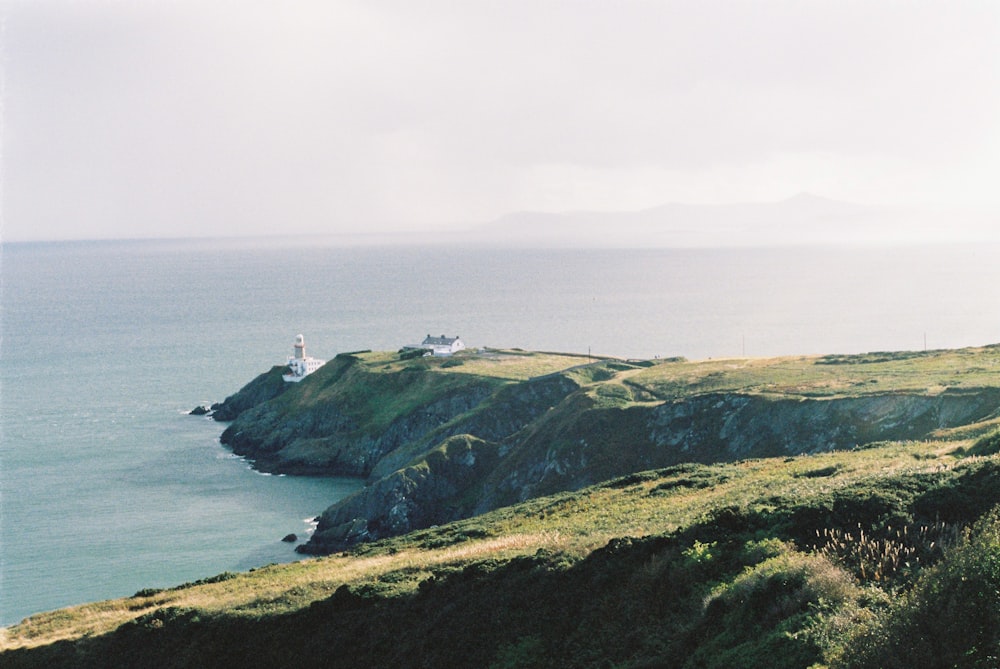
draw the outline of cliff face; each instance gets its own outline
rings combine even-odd
[[[518,384],[504,388],[477,409],[413,446],[385,456],[375,470],[385,472],[370,486],[326,510],[311,541],[302,549],[306,552],[323,553],[340,549],[357,542],[405,533],[411,530],[470,516],[483,511],[481,501],[486,483],[510,453],[508,442],[515,443],[520,434],[542,415],[579,387],[569,378],[558,376],[543,380]]]
[[[260,375],[234,394],[230,396],[223,402],[212,405],[211,409],[213,418],[220,421],[231,421],[235,419],[242,413],[276,397],[285,391],[290,386],[282,380],[282,376],[287,368],[283,366],[274,366],[269,371]]]
[[[818,398],[749,392],[705,392],[661,401],[620,382],[631,368],[620,363],[602,363],[522,382],[417,366],[394,371],[376,371],[349,357],[335,360],[308,379],[240,413],[223,434],[223,442],[268,470],[310,474],[333,473],[368,477],[371,485],[325,510],[305,552],[327,553],[355,544],[463,518],[537,496],[583,487],[625,474],[687,462],[713,462],[848,449],[875,441],[925,438],[934,430],[969,424],[994,415],[1000,406],[1000,389],[994,387],[885,392]]]
[[[322,474],[368,477],[383,457],[419,442],[423,437],[472,410],[495,391],[497,382],[472,376],[443,375],[417,369],[390,374],[368,372],[353,356],[340,356],[298,384],[286,384],[287,390],[272,399],[243,410],[222,434],[221,441],[236,453],[250,458],[259,469],[275,472],[313,475]]]
[[[876,441],[923,439],[935,430],[968,424],[994,416],[1000,408],[1000,388],[983,388],[926,395],[896,393],[831,399],[790,399],[731,393],[702,395],[653,405],[618,407],[573,407],[571,421],[551,415],[551,426],[543,422],[521,440],[512,440],[506,457],[486,482],[476,513],[563,490],[574,489],[633,472],[690,462],[709,463],[850,449]]]

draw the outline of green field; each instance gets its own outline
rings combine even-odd
[[[569,368],[594,362],[599,359],[587,356],[571,354],[530,352],[514,349],[482,349],[477,351],[463,351],[449,357],[422,357],[408,360],[393,352],[368,352],[356,355],[370,371],[396,372],[406,369],[422,369],[487,377],[517,381],[521,381],[562,371]]]
[[[1000,347],[941,351],[866,354],[850,356],[822,356],[755,359],[708,360],[694,363],[660,364],[629,376],[627,383],[640,388],[656,399],[666,399],[707,392],[741,392],[808,397],[857,396],[888,392],[910,392],[931,393],[948,388],[996,386],[1000,367]]]

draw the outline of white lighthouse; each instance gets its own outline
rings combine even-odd
[[[295,355],[288,358],[288,372],[283,375],[283,380],[287,382],[298,382],[324,365],[325,361],[307,356],[306,353],[304,337],[302,334],[298,334],[295,339],[293,350]]]

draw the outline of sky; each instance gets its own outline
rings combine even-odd
[[[743,1],[517,0],[491,1],[1,0],[0,19],[0,239],[25,240],[323,234],[450,230],[487,222],[514,211],[626,211],[672,202],[706,204],[777,201],[804,192],[856,203],[997,207],[1000,202],[1000,1]]]

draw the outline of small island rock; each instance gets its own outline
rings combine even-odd
[[[284,542],[292,543],[297,541],[298,539],[297,535],[294,533],[290,533],[283,537],[282,540]]]

